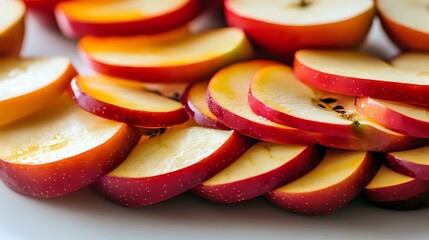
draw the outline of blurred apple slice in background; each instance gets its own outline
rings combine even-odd
[[[207,93],[208,82],[197,82],[189,85],[182,97],[182,102],[184,105],[186,111],[191,118],[197,123],[202,126],[211,128],[224,129],[230,129],[224,125],[225,124],[220,123],[210,110],[209,110],[206,99]]]
[[[67,96],[63,95],[62,99],[54,100],[54,105],[32,116],[0,128],[0,141],[3,145],[0,149],[0,176],[4,183],[13,190],[33,197],[48,198],[60,196],[80,189],[94,182],[100,177],[106,174],[122,162],[131,150],[137,143],[140,136],[133,128],[128,125],[100,118],[81,109]]]
[[[375,2],[382,25],[385,31],[394,43],[403,50],[429,51],[429,26],[425,23],[429,22],[428,7],[428,1],[424,0],[396,0],[394,4],[388,0],[377,0]]]
[[[27,8],[28,12],[34,16],[36,18],[43,24],[48,27],[56,28],[58,27],[54,11],[56,4],[63,1],[69,1],[67,0],[23,0]]]
[[[267,196],[272,202],[289,211],[296,213],[308,215],[312,215],[332,213],[345,205],[357,196],[371,180],[378,170],[378,166],[372,153],[361,151],[348,151],[333,149],[328,149],[324,158],[318,166],[307,174],[300,178],[268,193]]]
[[[221,28],[193,35],[181,37],[164,38],[158,35],[152,36],[139,36],[116,38],[100,38],[88,36],[80,40],[79,47],[83,56],[94,70],[103,74],[124,78],[148,82],[193,82],[209,78],[219,69],[224,66],[237,61],[245,60],[253,56],[252,48],[245,35],[240,29],[234,28]]]
[[[18,56],[20,52],[24,37],[25,29],[25,23],[24,21],[26,9],[25,5],[21,1],[13,0],[2,0],[0,3],[0,56],[11,55]]]
[[[298,145],[291,145],[263,142],[259,142],[252,147],[238,159],[226,168],[211,178],[192,190],[197,194],[209,200],[222,203],[230,203],[242,201],[264,194],[274,189],[307,173],[315,167],[323,157],[324,149],[313,145],[306,146]]]
[[[27,59],[22,59],[10,57],[0,59],[0,126],[10,123],[18,119],[22,118],[40,110],[58,99],[66,90],[69,83],[73,77],[77,74],[69,59],[60,57],[33,58]]]
[[[181,103],[169,98],[146,90],[142,83],[113,78],[102,76],[79,76],[74,78],[70,85],[70,93],[79,106],[87,111],[102,117],[113,120],[123,122],[141,127],[159,128],[166,127],[183,123],[187,121],[188,117]]]
[[[274,0],[268,0],[264,1],[256,0],[225,0],[225,14],[227,22],[230,26],[238,27],[243,29],[251,40],[261,49],[281,59],[292,60],[295,52],[300,49],[307,48],[329,48],[333,49],[348,48],[356,48],[363,42],[372,24],[375,11],[374,2],[370,0],[355,0],[351,1],[337,0],[288,0],[284,1]]]
[[[81,37],[85,35],[106,36],[118,36],[142,34],[153,34],[168,31],[183,26],[199,14],[202,8],[200,0],[164,0],[162,4],[149,0],[110,0],[96,1],[75,0],[62,2],[56,5],[55,13],[58,24],[62,32],[69,37]]]
[[[195,187],[223,169],[239,157],[253,144],[252,140],[243,136],[232,130],[220,130],[188,125],[171,128],[161,135],[146,139],[144,138],[123,163],[107,175],[100,178],[97,184],[98,189],[109,199],[118,204],[128,206],[146,206],[166,200]]]
[[[362,97],[369,97],[387,100],[418,104],[421,105],[429,105],[429,83],[429,76],[425,72],[400,69],[392,66],[378,58],[363,53],[351,51],[334,51],[312,50],[300,50],[295,54],[294,68],[294,72],[297,78],[306,84],[319,89],[330,92]]]

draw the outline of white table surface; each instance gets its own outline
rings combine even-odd
[[[262,197],[238,204],[227,205],[215,204],[199,198],[191,193],[187,193],[162,203],[143,208],[127,208],[118,206],[104,199],[89,188],[77,192],[60,198],[47,200],[33,199],[13,192],[0,183],[0,240],[43,239],[43,240],[56,239],[183,239],[335,239],[427,239],[429,235],[429,209],[403,212],[381,209],[369,204],[364,199],[356,199],[347,206],[334,214],[313,217],[291,214],[272,204]],[[71,58],[78,69],[85,74],[89,72],[80,61],[75,49],[76,41],[64,39],[58,32],[41,28],[39,24],[30,19],[27,26],[27,32],[23,56],[65,55]],[[380,26],[376,22],[364,46],[364,50],[373,52],[386,58],[396,55],[397,51],[381,32]]]

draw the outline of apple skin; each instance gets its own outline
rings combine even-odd
[[[58,29],[58,27],[54,12],[55,6],[55,5],[59,3],[60,2],[67,1],[69,0],[23,0],[27,8],[29,13],[33,15],[44,25],[51,28]]]
[[[219,172],[234,161],[246,151],[254,144],[253,140],[244,136],[234,132],[226,142],[218,149],[214,153],[198,162],[186,167],[170,172],[154,176],[138,178],[132,178],[112,176],[108,174],[100,178],[95,185],[102,195],[116,204],[125,206],[134,207],[147,206],[169,199],[193,188],[197,186],[207,179]]]
[[[375,204],[380,207],[395,210],[414,210],[429,207],[429,191],[427,191],[422,193],[405,200],[389,202],[376,202]]]
[[[429,51],[429,44],[428,46],[429,38],[429,34],[423,33],[404,26],[391,19],[386,16],[380,11],[378,11],[378,15],[382,26],[384,30],[389,37],[395,44],[397,46],[403,51],[425,51],[425,52]]]
[[[218,184],[212,185],[204,183],[193,189],[193,191],[200,196],[211,201],[222,203],[231,203],[243,201],[262,195],[288,182],[290,182],[306,174],[319,164],[324,154],[325,150],[324,148],[316,145],[309,146],[292,160],[279,167],[264,173],[241,180],[223,184]]]
[[[128,125],[124,124],[113,137],[103,144],[80,154],[53,162],[44,164],[32,165],[11,163],[0,159],[0,177],[5,184],[14,191],[37,198],[52,198],[64,195],[75,191],[93,183],[100,177],[108,173],[123,161],[139,140],[140,136],[134,128]]]
[[[316,25],[291,26],[283,25],[261,21],[242,16],[236,12],[230,4],[228,0],[224,0],[224,5],[225,15],[228,25],[243,29],[249,38],[255,45],[276,58],[288,62],[292,62],[294,53],[298,50],[305,48],[320,49],[357,48],[365,39],[372,24],[375,11],[374,7],[365,12],[352,18],[342,21],[331,23]]]
[[[418,88],[416,85],[396,82],[389,82],[381,80],[371,80],[360,78],[337,75],[323,72],[311,68],[300,61],[298,51],[295,55],[293,69],[296,77],[307,85],[330,92],[360,97],[369,97],[381,99],[429,106],[429,98],[423,98],[420,96],[429,96],[429,87],[422,86]]]
[[[198,0],[189,0],[184,6],[164,14],[146,19],[123,22],[98,23],[84,22],[70,18],[62,11],[61,3],[55,6],[55,14],[57,22],[63,34],[71,38],[78,38],[86,35],[101,36],[125,36],[143,34],[154,34],[163,32],[178,28],[184,25],[190,21],[200,13],[202,9],[201,2]]]
[[[101,117],[141,127],[154,128],[160,128],[180,124],[185,122],[189,119],[183,108],[168,113],[158,112],[141,111],[133,109],[129,109],[114,105],[97,99],[83,92],[77,85],[77,78],[75,78],[70,82],[69,93],[72,98],[79,106],[85,110]]]
[[[287,193],[276,190],[271,191],[266,194],[266,197],[275,204],[291,212],[306,215],[315,215],[332,213],[341,208],[354,198],[360,194],[360,193],[371,180],[376,173],[379,167],[379,165],[374,158],[374,154],[370,152],[367,152],[364,160],[357,170],[350,176],[337,184],[316,191],[300,193]]]
[[[387,155],[385,163],[388,167],[399,173],[415,178],[427,181],[429,180],[429,164],[422,164],[410,161],[406,161],[408,160],[400,157],[395,156],[394,153],[387,153]],[[426,149],[429,147],[423,147],[420,149],[415,149],[409,150],[410,152],[415,151],[419,151],[422,149]],[[412,153],[410,153],[410,157],[412,157]]]
[[[19,56],[23,43],[24,39],[25,29],[25,7],[23,4],[22,8],[24,9],[22,15],[18,21],[7,29],[4,32],[0,33],[0,56]]]

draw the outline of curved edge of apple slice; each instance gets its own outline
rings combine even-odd
[[[337,182],[332,185],[324,186],[320,188],[299,192],[288,192],[283,190],[288,184],[267,193],[265,196],[275,204],[291,212],[306,215],[316,215],[333,213],[344,206],[353,199],[360,194],[365,187],[371,180],[376,173],[379,167],[379,165],[374,158],[374,154],[367,151],[359,164],[350,175],[344,176],[344,173]],[[325,157],[319,165],[309,173],[312,174],[319,171],[320,167],[324,165],[324,162],[327,157],[332,157],[329,152],[326,153]],[[327,171],[323,171],[318,174],[337,174],[336,171],[329,172]],[[291,183],[295,183],[297,181],[302,181],[308,174],[307,174]],[[346,155],[351,152],[343,151]],[[335,152],[332,155],[337,157]],[[327,151],[332,151],[332,149]]]
[[[231,203],[244,201],[264,194],[286,183],[294,180],[304,175],[316,167],[322,159],[324,152],[324,148],[316,145],[309,145],[298,154],[288,161],[281,165],[267,171],[228,183],[212,184],[204,182],[200,185],[193,189],[193,192],[202,197],[211,201],[222,203]],[[268,146],[262,146],[268,150],[267,155],[271,154]],[[252,147],[252,148],[258,146],[258,143]],[[218,175],[222,174],[222,171],[218,173]],[[233,174],[233,172],[228,172],[228,174]],[[239,157],[236,161],[240,161]]]
[[[173,111],[165,112],[156,112],[136,110],[105,102],[94,97],[80,89],[77,82],[79,78],[75,77],[71,82],[69,86],[69,93],[74,101],[83,109],[96,115],[108,119],[118,121],[141,127],[156,128],[161,128],[175,125],[183,123],[187,121],[188,117],[183,107]]]
[[[407,176],[426,181],[429,180],[429,163],[425,163],[417,159],[423,159],[427,158],[426,153],[429,148],[428,146],[424,146],[424,147],[412,149],[406,151],[400,152],[393,152],[387,153],[385,164],[390,168],[399,173]],[[408,155],[408,158],[404,156],[404,155]]]
[[[177,9],[149,18],[138,20],[120,22],[122,21],[114,22],[98,23],[81,21],[69,17],[62,9],[62,3],[60,3],[55,7],[54,12],[57,23],[63,34],[71,38],[78,38],[86,35],[103,36],[125,36],[141,34],[155,34],[171,30],[182,26],[186,24],[196,17],[203,9],[199,0],[189,0],[186,4]],[[71,4],[69,3],[63,3],[64,4]]]
[[[19,56],[23,44],[25,32],[25,18],[26,8],[23,2],[17,1],[9,1],[13,4],[17,4],[21,10],[21,13],[14,23],[2,32],[0,32],[0,56]],[[11,11],[8,8],[7,11]]]
[[[152,205],[174,197],[197,186],[226,167],[239,157],[253,145],[254,141],[234,131],[230,130],[232,133],[228,140],[222,144],[223,145],[210,155],[191,165],[169,172],[158,175],[145,177],[134,177],[112,176],[108,174],[100,178],[95,185],[101,194],[111,201],[119,205],[131,207],[139,207]],[[216,130],[220,132],[225,130]]]

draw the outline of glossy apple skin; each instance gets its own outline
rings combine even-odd
[[[415,104],[429,106],[429,98],[423,98],[420,96],[429,96],[429,87],[422,85],[418,87],[416,85],[404,83],[383,81],[384,80],[371,80],[360,78],[337,75],[323,72],[310,68],[300,61],[299,56],[299,51],[295,56],[293,68],[296,77],[303,82],[308,85],[325,91],[359,97],[369,97],[381,99]]]
[[[345,205],[360,194],[360,193],[371,180],[376,173],[379,167],[379,165],[374,158],[374,154],[367,152],[365,159],[356,171],[346,179],[334,185],[313,192],[295,193],[286,193],[274,190],[267,193],[266,197],[275,204],[291,212],[306,215],[316,215],[333,213]]]
[[[229,128],[220,122],[216,119],[214,119],[209,116],[208,116],[198,109],[192,101],[190,97],[190,93],[191,89],[199,82],[195,82],[197,83],[190,84],[185,90],[181,98],[181,101],[184,106],[184,108],[190,118],[191,118],[197,123],[202,126],[206,126],[204,127],[219,129],[227,130],[231,129]]]
[[[380,202],[374,203],[378,206],[384,208],[395,210],[414,210],[429,207],[429,191],[427,191],[407,199],[399,201],[387,202]]]
[[[198,162],[186,167],[170,172],[155,176],[138,178],[132,178],[112,176],[108,174],[100,178],[95,185],[102,195],[117,204],[132,207],[147,206],[169,199],[193,188],[197,186],[207,179],[216,174],[238,158],[254,144],[253,140],[234,132],[228,140],[217,150],[214,153]]]
[[[286,183],[294,180],[306,174],[319,164],[323,157],[325,150],[324,148],[313,145],[307,148],[292,160],[279,167],[265,173],[237,181],[223,184],[210,185],[204,183],[193,189],[194,192],[200,196],[211,201],[222,203],[231,203],[243,201],[262,195]]]
[[[189,119],[183,108],[168,113],[143,111],[125,108],[99,100],[83,92],[77,85],[77,79],[75,78],[70,82],[69,93],[72,98],[79,106],[85,110],[101,117],[141,127],[154,128],[160,128],[180,124],[185,122]]]
[[[423,138],[429,138],[429,131],[427,130],[429,126],[429,122],[418,120],[399,113],[392,109],[386,106],[374,99],[368,97],[364,98],[356,98],[355,102],[355,106],[364,114],[373,119],[377,122],[384,126],[397,132],[406,134],[411,136]]]
[[[113,137],[103,144],[80,154],[53,162],[49,163],[36,165],[11,163],[0,159],[0,177],[7,186],[16,192],[38,198],[51,198],[61,196],[75,191],[93,183],[100,177],[108,173],[123,161],[139,140],[140,136],[134,128],[128,125],[124,124]]]
[[[317,25],[299,26],[289,26],[266,22],[239,15],[230,5],[228,0],[224,1],[224,11],[227,23],[230,26],[238,27],[244,30],[251,41],[258,47],[269,54],[280,60],[284,60],[287,62],[292,62],[294,53],[298,50],[303,48],[322,49],[356,48],[364,41],[373,21],[375,10],[372,8],[365,12],[352,18],[342,21],[331,23]]]
[[[391,154],[387,153],[386,161],[386,165],[390,168],[397,172],[408,176],[427,181],[429,180],[429,165],[421,164],[409,161],[405,160],[407,159],[402,159]]]
[[[67,36],[73,38],[81,37],[86,35],[101,36],[123,36],[143,34],[154,34],[163,32],[178,28],[186,24],[200,13],[202,9],[201,2],[198,0],[189,0],[188,3],[181,7],[170,12],[157,16],[146,19],[123,22],[97,23],[85,22],[79,21],[68,17],[61,9],[61,4],[57,5],[55,9],[55,14],[57,22],[62,32]]]

